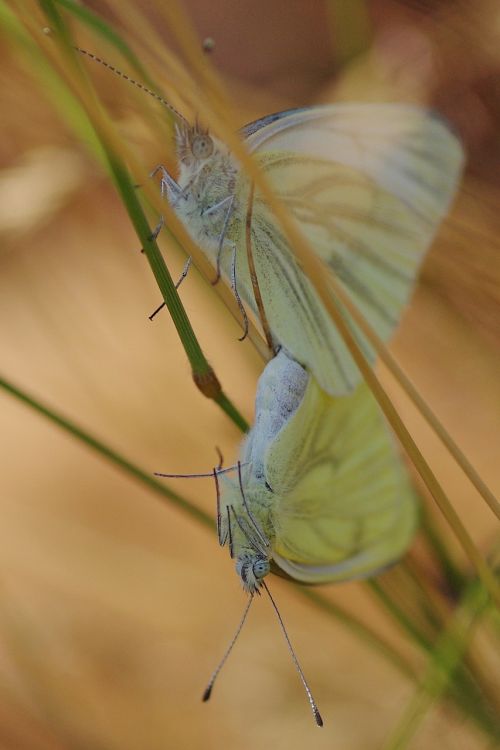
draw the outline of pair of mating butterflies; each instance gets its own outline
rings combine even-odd
[[[214,472],[218,489],[217,525],[219,542],[227,545],[249,600],[237,632],[205,691],[204,700],[209,698],[216,679],[241,630],[254,595],[264,586],[273,604],[318,725],[324,724],[264,578],[272,571],[304,583],[322,583],[370,576],[396,561],[407,548],[417,523],[414,493],[381,412],[311,282],[299,266],[276,219],[230,152],[218,139],[180,119],[177,127],[178,183],[163,169],[162,190],[194,239],[232,286],[242,311],[245,304],[258,316],[264,314],[266,338],[270,338],[276,354],[262,372],[257,389],[254,424],[242,446],[237,476]],[[333,274],[379,337],[387,340],[397,325],[411,293],[423,257],[453,197],[464,161],[460,143],[441,119],[417,106],[345,104],[291,110],[266,117],[243,128],[246,145],[324,266],[325,275]],[[363,353],[373,362],[375,352],[345,309],[339,307]],[[251,201],[250,250],[254,268],[248,255],[247,221]],[[262,300],[256,301],[256,282]]]
[[[378,407],[309,278],[301,270],[273,213],[224,144],[174,111],[177,121],[178,183],[162,168],[162,190],[195,241],[231,285],[243,312],[247,305],[261,321],[276,354],[263,371],[257,389],[254,425],[243,443],[236,479],[214,469],[218,490],[217,528],[220,543],[228,545],[249,600],[237,632],[205,691],[204,700],[209,698],[216,678],[238,636],[255,593],[263,586],[271,598],[318,725],[323,723],[264,578],[271,571],[310,584],[367,577],[396,561],[408,546],[416,524],[416,509],[413,490]],[[464,161],[461,143],[442,119],[422,107],[398,104],[341,104],[302,108],[269,115],[246,126],[241,132],[247,147],[324,266],[325,276],[333,275],[375,332],[386,341],[394,331],[412,292],[421,262],[456,191]],[[337,305],[363,353],[373,363],[375,351],[342,305]],[[121,72],[82,49],[80,51],[124,77]],[[247,246],[247,221],[251,213],[250,256]]]
[[[258,385],[254,426],[243,444],[238,479],[222,477],[218,517],[219,542],[228,544],[245,589],[254,594],[271,568],[306,584],[365,577],[387,566],[405,551],[415,525],[415,507],[412,490],[377,405],[315,290],[299,266],[274,215],[257,191],[251,198],[250,181],[226,147],[208,133],[181,120],[177,126],[178,184],[164,171],[162,189],[193,238],[232,285],[239,298],[258,315],[247,255],[246,222],[248,201],[252,199],[251,250],[265,314],[277,355],[264,370]],[[386,341],[396,327],[410,295],[424,255],[454,195],[463,164],[463,152],[459,141],[440,117],[417,106],[394,104],[340,104],[297,109],[268,116],[243,128],[245,142],[273,188],[324,265],[325,275],[334,274],[371,327]],[[373,349],[344,309],[344,316],[364,354],[373,362]]]

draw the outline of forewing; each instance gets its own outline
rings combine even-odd
[[[274,494],[275,501],[272,507],[272,523],[274,531],[273,559],[285,573],[302,582],[316,583],[370,576],[399,558],[407,548],[415,529],[416,521],[415,496],[408,477],[380,411],[368,387],[362,383],[353,394],[341,399],[333,399],[325,395],[311,377],[301,406],[270,446],[266,458],[266,478]]]
[[[455,192],[464,156],[458,140],[440,118],[415,106],[389,105],[337,105],[309,108],[273,115],[246,128],[247,140],[276,193],[289,209],[312,248],[325,264],[325,273],[335,274],[367,321],[386,340],[397,325],[411,292],[423,257]],[[307,366],[324,389],[332,395],[342,395],[352,390],[359,380],[358,370],[309,280],[301,271],[273,214],[256,194],[252,222],[252,250],[266,315],[276,341],[286,346],[296,360]],[[240,262],[242,280],[239,290],[254,309],[252,286]],[[364,352],[373,360],[373,350],[351,321],[352,328]],[[246,243],[242,221],[237,256],[246,258]]]

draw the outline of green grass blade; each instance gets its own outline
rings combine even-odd
[[[454,679],[448,687],[447,693],[449,698],[461,709],[464,714],[473,719],[481,730],[492,737],[496,737],[496,726],[492,718],[494,712],[481,688],[481,684],[473,672],[461,664],[458,664]],[[396,600],[387,589],[382,580],[372,580],[366,584],[375,596],[390,618],[423,652],[430,656],[434,653],[436,647],[435,642],[439,643],[442,636],[440,631],[431,637],[417,626],[409,611],[405,610],[404,603],[404,598]]]
[[[367,52],[370,46],[373,37],[367,0],[350,0],[346,2],[342,0],[327,0],[326,7],[328,13],[333,52],[332,59],[338,68],[345,66],[355,58]]]
[[[144,252],[188,357],[192,369],[193,379],[200,390],[208,397],[213,399],[242,431],[248,430],[248,424],[223,391],[213,369],[206,359],[195,334],[159,248],[152,234],[143,210],[137,197],[136,191],[125,167],[112,151],[103,143],[113,180],[141,242]]]
[[[366,582],[366,586],[372,593],[380,604],[386,611],[394,622],[423,650],[428,651],[432,648],[432,642],[414,623],[408,615],[394,600],[386,590],[384,584],[379,580],[371,579]]]
[[[459,596],[463,589],[466,583],[466,579],[454,561],[442,534],[439,533],[431,513],[422,502],[420,511],[421,525],[421,530],[440,570],[449,587],[451,596]]]
[[[147,71],[131,48],[113,28],[104,21],[101,17],[97,15],[88,8],[71,0],[55,0],[55,3],[66,10],[85,25],[93,32],[97,34],[118,51],[147,83],[150,87],[154,85]]]
[[[404,750],[412,739],[432,706],[451,684],[466,652],[469,641],[478,622],[489,602],[488,594],[480,583],[474,582],[470,586],[461,604],[455,612],[449,625],[439,639],[419,688],[405,711],[401,720],[388,740],[383,746],[382,750]],[[497,738],[500,738],[500,727],[497,727]]]
[[[361,641],[387,661],[409,680],[417,681],[416,672],[409,662],[386,640],[358,618],[313,589],[300,586],[295,589],[297,593],[310,602],[317,608],[326,613],[337,620]]]
[[[75,423],[0,375],[0,387],[6,392],[48,419],[53,423],[77,439],[102,457],[122,470],[132,478],[139,481],[153,491],[169,504],[177,508],[198,522],[207,527],[214,528],[214,523],[210,516],[190,502],[169,488],[167,484],[158,480]]]
[[[81,96],[79,100],[62,79],[57,76],[57,71],[44,60],[42,67],[48,69],[52,78],[51,92],[57,92],[56,106],[66,115],[70,112],[69,122],[81,137],[84,131],[86,143],[92,142],[93,152],[97,151],[106,164],[137,233],[145,254],[171,316],[191,366],[193,378],[197,386],[205,396],[214,400],[242,432],[248,430],[248,424],[222,389],[214,371],[203,353],[157,244],[151,235],[151,230],[137,196],[135,187],[124,164],[111,145],[106,121],[78,68],[70,36],[52,0],[43,0],[42,5],[49,23],[58,30],[58,39],[68,60],[67,72],[73,86]],[[24,44],[30,48],[30,61],[32,65],[45,56],[25,32]]]

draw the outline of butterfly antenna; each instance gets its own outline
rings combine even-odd
[[[151,89],[128,75],[96,55],[80,47],[75,46],[76,50],[83,55],[106,68],[117,76],[130,83],[159,102],[178,118],[185,126],[189,126],[188,122],[168,101]]]
[[[209,700],[216,680],[218,675],[222,669],[234,646],[237,640],[245,622],[254,597],[250,595],[242,617],[235,633],[228,648],[211,677],[202,697],[203,703]]]
[[[262,584],[268,595],[276,614],[286,641],[293,661],[303,685],[309,701],[317,727],[323,727],[323,721],[303,672],[301,668],[292,646],[283,621],[276,604],[264,580],[262,580]]]
[[[214,474],[214,469],[211,472],[205,473],[179,474],[175,473],[167,473],[153,472],[154,476],[165,478],[211,478]],[[223,468],[216,467],[215,471],[217,475],[221,474],[225,474],[238,469],[238,464]]]

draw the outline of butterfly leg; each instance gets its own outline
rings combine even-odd
[[[218,240],[216,260],[216,276],[211,285],[216,285],[220,279],[221,275],[221,259],[225,236],[231,215],[234,202],[234,194],[225,198],[218,203],[210,207],[203,212],[203,216],[209,215],[219,210],[224,205],[229,204],[225,215],[223,225]]]
[[[223,534],[222,527],[222,522],[220,506],[220,488],[217,474],[217,470],[215,467],[213,470],[213,475],[215,483],[216,491],[216,519],[217,533],[218,539],[220,546],[224,546],[227,539],[227,532]]]
[[[275,345],[267,317],[259,283],[252,245],[252,221],[254,197],[254,184],[252,181],[250,189],[245,226],[245,236],[248,266],[255,301],[258,313],[266,340],[269,350],[276,355]]]
[[[226,506],[227,516],[227,534],[224,540],[224,544],[228,537],[229,543],[230,556],[232,560],[234,557],[233,542],[231,526],[231,510],[233,510],[232,506]]]
[[[150,238],[152,240],[156,240],[164,224],[164,220],[161,216],[160,219],[158,223],[151,233]]]
[[[264,550],[270,544],[268,539],[251,510],[247,502],[243,486],[241,467],[240,461],[238,461],[238,476],[240,491],[244,507],[260,542],[260,543],[264,545]]]
[[[171,176],[163,165],[159,165],[149,174],[150,178],[154,178],[159,171],[161,173],[160,188],[161,197],[166,199],[173,205],[183,195],[183,191],[175,180]],[[156,239],[164,224],[164,218],[161,216],[158,224],[151,234],[151,239]]]
[[[159,165],[149,174],[152,179],[159,171],[161,174],[160,189],[162,198],[170,199],[172,206],[183,193],[180,187],[167,171],[163,165]],[[182,271],[181,275],[175,285],[177,290],[184,279],[185,279],[191,265],[192,260],[190,256],[186,262]],[[160,216],[160,221],[153,231],[151,237],[152,239],[156,239],[164,224],[164,218]],[[166,305],[163,301],[148,318],[152,321],[159,311]]]
[[[247,520],[246,518],[237,515],[233,507],[232,509],[235,521],[251,548],[257,553],[262,556],[267,556],[267,550],[268,544],[264,545],[257,535],[255,533],[253,528]]]
[[[154,178],[159,172],[161,175],[160,186],[161,196],[173,203],[178,198],[183,195],[184,192],[175,180],[171,176],[167,170],[163,165],[159,165],[149,174],[150,178]]]
[[[243,318],[243,335],[237,340],[242,341],[247,337],[249,329],[248,317],[238,292],[236,280],[236,244],[233,248],[231,264],[231,286],[237,303]]]
[[[186,277],[188,273],[192,263],[192,258],[189,256],[184,266],[181,274],[178,280],[175,284],[175,289],[178,289],[181,284]],[[153,312],[149,317],[149,320],[152,321],[157,314],[165,306],[165,302],[162,302]]]
[[[149,236],[149,240],[154,242],[157,238],[164,224],[164,218],[160,216],[160,219],[158,223]],[[143,253],[145,248],[141,248],[141,252]]]

